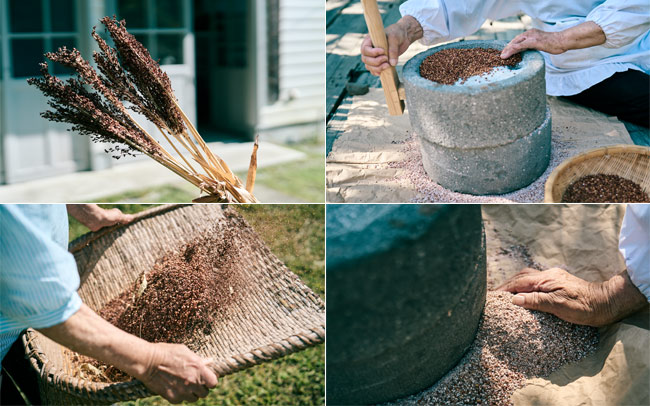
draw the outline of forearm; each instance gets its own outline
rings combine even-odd
[[[75,351],[115,366],[132,376],[139,378],[147,371],[149,361],[152,357],[151,344],[121,330],[104,320],[86,305],[82,304],[81,309],[61,324],[38,330],[51,339]]]
[[[91,218],[95,218],[99,216],[102,210],[98,205],[94,204],[67,204],[66,207],[68,214],[84,224]]]
[[[620,320],[641,309],[648,304],[647,299],[632,282],[627,271],[623,271],[603,283],[603,289],[608,302],[608,317],[610,323]]]
[[[599,25],[591,21],[587,21],[565,30],[558,33],[561,39],[563,46],[566,50],[581,49],[604,44],[606,42],[606,38],[605,34]]]
[[[586,48],[603,44],[605,43],[606,37],[601,27],[592,21],[588,21],[562,31],[554,32],[547,32],[536,29],[532,29],[516,36],[503,50],[501,56],[504,59],[508,58],[513,55],[528,49],[534,49],[556,55],[570,50]]]
[[[409,15],[406,15],[399,20],[396,24],[402,27],[405,31],[408,39],[411,44],[416,41],[423,37],[423,29],[419,22],[413,17]]]
[[[120,223],[127,223],[133,220],[133,216],[123,214],[119,209],[115,208],[106,210],[95,204],[70,204],[66,206],[69,214],[92,231],[97,231],[102,228],[105,227]]]

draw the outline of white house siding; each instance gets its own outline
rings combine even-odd
[[[66,173],[81,169],[87,169],[89,164],[87,141],[78,138],[65,130],[65,125],[47,122],[39,116],[40,112],[48,108],[46,100],[38,90],[26,83],[27,76],[13,77],[11,66],[13,59],[13,40],[40,40],[47,47],[48,42],[63,38],[77,40],[77,46],[81,47],[78,33],[85,15],[85,10],[79,7],[85,4],[77,0],[71,6],[76,7],[75,20],[76,29],[67,29],[63,31],[54,31],[47,26],[51,22],[46,18],[41,19],[43,30],[38,33],[18,31],[10,32],[9,0],[0,0],[0,51],[2,55],[0,66],[2,70],[0,77],[2,81],[2,92],[0,92],[0,140],[1,146],[0,166],[2,170],[1,183],[9,183]],[[45,11],[29,9],[35,18],[39,18],[50,15]]]
[[[279,51],[279,100],[271,105],[261,105],[258,124],[259,129],[320,121],[324,120],[325,99],[325,0],[280,0]]]

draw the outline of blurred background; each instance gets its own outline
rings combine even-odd
[[[0,0],[0,201],[186,201],[198,196],[198,191],[170,172],[144,157],[113,159],[104,152],[106,146],[89,142],[89,138],[68,132],[65,125],[49,122],[38,115],[47,108],[45,97],[35,88],[27,85],[26,78],[38,76],[43,54],[64,46],[78,48],[86,60],[91,60],[96,44],[89,34],[101,17],[115,15],[126,20],[127,29],[143,43],[169,76],[180,104],[206,141],[241,177],[245,176],[255,134],[260,134],[259,167],[255,194],[264,202],[324,202],[325,21],[325,2],[318,0],[247,0],[234,2],[203,0]],[[62,78],[68,74],[64,68],[50,64],[50,72]],[[104,33],[101,23],[98,32]]]

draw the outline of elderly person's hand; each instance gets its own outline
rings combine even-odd
[[[175,344],[158,343],[152,345],[153,351],[150,356],[147,369],[139,378],[150,390],[161,395],[172,403],[179,403],[183,401],[195,402],[200,398],[207,396],[210,388],[216,387],[217,377],[208,367],[210,361],[203,359],[188,349],[185,345]]]
[[[607,281],[600,283],[588,282],[577,277],[560,268],[554,268],[544,271],[539,271],[527,267],[497,289],[517,294],[512,299],[513,304],[532,310],[537,310],[553,314],[562,319],[577,324],[596,326],[604,326],[615,322],[639,310],[647,305],[647,300],[631,281],[626,271],[619,273]]]
[[[98,231],[99,229],[117,224],[125,224],[131,222],[135,216],[122,213],[118,208],[108,209],[104,209],[95,204],[68,204],[67,207],[68,213],[92,231]]]
[[[546,32],[536,29],[532,29],[516,36],[503,50],[501,54],[501,58],[506,59],[515,54],[529,49],[533,49],[553,54],[560,54],[572,49],[580,49],[603,44],[606,40],[606,36],[600,26],[590,21],[588,21],[562,31],[556,32]]]
[[[217,376],[208,366],[210,361],[203,359],[182,344],[150,343],[117,328],[99,316],[85,304],[64,322],[57,325],[38,330],[51,339],[75,351],[115,366],[130,375],[142,381],[146,387],[173,403],[179,403],[183,401],[195,402],[200,398],[207,396],[209,389],[217,385]]]
[[[370,36],[366,36],[361,45],[361,58],[369,72],[374,75],[379,76],[382,71],[392,66],[396,66],[398,61],[398,57],[406,51],[411,44],[422,37],[423,33],[422,27],[414,17],[408,15],[403,17],[397,22],[389,26],[385,29],[388,45],[388,54],[384,49],[374,47],[371,40]]]

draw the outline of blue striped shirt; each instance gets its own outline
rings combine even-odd
[[[65,321],[80,308],[82,302],[77,293],[79,285],[79,277],[73,256],[67,251],[68,231],[67,211],[65,205],[0,205],[0,359],[4,358],[13,342],[17,339],[21,331],[28,327],[37,328],[44,328],[59,324]]]

